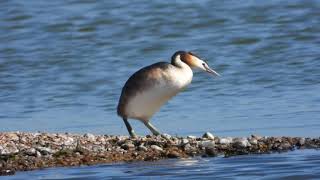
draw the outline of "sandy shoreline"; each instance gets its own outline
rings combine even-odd
[[[4,132],[0,134],[0,175],[11,175],[18,171],[25,171],[51,167],[90,165],[103,163],[141,161],[151,161],[168,158],[181,158],[197,156],[215,156],[219,155],[228,156],[257,153],[283,152],[296,149],[307,148],[320,148],[320,138],[286,137],[265,137],[256,135],[252,135],[248,138],[244,137],[219,137],[215,136],[210,133],[206,133],[201,137],[190,136],[184,137],[174,137],[169,135],[161,136],[148,136],[132,139],[127,136],[116,136],[87,134],[51,133],[35,133],[13,132]]]

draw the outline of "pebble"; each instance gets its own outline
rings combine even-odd
[[[36,150],[37,150],[43,155],[49,155],[54,153],[55,152],[51,149],[47,147],[40,147],[42,146],[36,148]]]
[[[74,144],[75,142],[73,138],[71,137],[66,137],[65,141],[63,143],[64,145],[69,146]]]
[[[151,147],[150,145],[151,149],[153,149],[157,151],[162,151],[164,150],[160,147],[156,145],[151,145]]]
[[[169,135],[140,137],[136,139],[132,139],[127,136],[117,136],[95,135],[88,133],[84,135],[39,133],[15,133],[0,133],[0,171],[5,169],[14,167],[14,170],[29,170],[38,168],[56,166],[57,161],[57,157],[63,160],[63,164],[58,165],[65,166],[78,164],[80,159],[85,159],[80,164],[87,163],[91,164],[111,162],[138,160],[155,160],[168,157],[172,158],[183,157],[188,157],[196,155],[213,156],[220,154],[229,153],[226,155],[232,155],[256,153],[283,152],[291,149],[296,145],[305,148],[320,148],[320,138],[302,138],[280,137],[269,137],[253,135],[249,138],[214,137],[209,131],[203,135],[203,138],[194,136],[180,137],[172,137]],[[10,163],[2,163],[7,157],[14,157],[19,159],[10,161]],[[255,146],[252,148],[247,148],[251,146]],[[170,141],[166,140],[170,137]],[[155,153],[156,151],[162,153]]]
[[[184,139],[181,140],[181,143],[184,145],[189,143],[189,140],[184,138]]]
[[[42,156],[40,152],[38,151],[36,151],[36,157],[41,157]]]
[[[198,137],[190,135],[186,137],[189,139],[196,139]]]
[[[228,145],[232,143],[233,141],[234,140],[230,137],[226,137],[228,138],[220,138],[219,140],[219,144],[223,144]]]
[[[233,145],[234,147],[239,148],[243,148],[250,147],[251,145],[247,139],[248,138],[234,138],[233,141],[234,139]]]
[[[250,138],[249,143],[253,145],[257,145],[258,144],[258,140],[253,138]]]
[[[215,146],[215,142],[210,140],[205,140],[207,141],[202,141],[201,143],[201,147],[208,148],[214,148]]]
[[[122,144],[121,147],[126,150],[133,149],[135,148],[135,145],[131,143],[124,143],[126,144]]]
[[[161,135],[166,139],[171,139],[171,135],[165,133],[163,134]]]
[[[84,137],[88,139],[90,141],[95,141],[96,138],[94,137],[96,136],[90,133],[86,133],[85,135],[84,133]]]
[[[140,145],[138,148],[139,151],[147,151],[149,149],[147,147]]]
[[[2,147],[2,151],[0,148],[0,155],[5,155],[14,154],[19,152],[19,150],[16,146],[15,144],[9,144],[5,147]]]
[[[299,138],[299,140],[298,145],[303,146],[305,145],[305,138]]]
[[[30,148],[26,150],[25,153],[26,154],[32,156],[36,155],[37,152],[35,148]]]
[[[173,151],[171,152],[170,152],[167,154],[168,158],[179,158],[180,157],[180,153],[176,152],[178,151]]]
[[[10,140],[13,141],[19,141],[19,135],[18,137],[17,133],[8,133],[7,135]]]
[[[208,156],[217,156],[218,154],[217,150],[214,148],[207,148],[206,147],[205,152]]]
[[[205,138],[212,140],[214,140],[215,136],[214,138],[214,135],[209,132],[206,132],[205,135],[204,133],[202,137]]]
[[[253,135],[255,134],[251,135],[251,137],[259,141],[261,139],[263,139],[263,137],[258,135]]]

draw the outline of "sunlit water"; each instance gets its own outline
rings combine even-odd
[[[154,125],[163,132],[175,135],[200,135],[207,130],[222,136],[247,136],[254,133],[264,135],[319,136],[320,118],[320,1],[205,1],[106,1],[25,1],[1,0],[0,5],[0,131],[37,131],[109,134],[127,134],[124,124],[116,114],[116,107],[122,86],[131,74],[142,67],[158,61],[168,61],[175,50],[190,50],[207,60],[222,77],[216,78],[201,72],[196,72],[192,83],[187,90],[173,99],[156,114],[153,119]],[[261,169],[266,168],[260,162],[276,160],[280,157],[290,159],[296,155],[304,159],[308,159],[308,154],[297,152],[291,154],[241,157],[233,159],[196,159],[197,170],[206,175],[213,176],[220,171],[227,177],[234,177],[238,175],[218,168],[206,173],[206,167],[217,166],[241,166],[243,161],[251,163]],[[130,165],[116,164],[63,170],[61,177],[69,177],[70,172],[83,171],[87,173],[103,171],[102,178],[112,174],[116,177],[127,171],[132,172],[125,175],[136,175],[139,166],[134,168]],[[175,173],[167,165],[171,163],[165,161],[155,166],[141,165],[155,174]],[[174,167],[182,170],[191,178],[197,178],[198,174],[180,165],[180,161],[173,161],[179,165]],[[140,122],[131,121],[136,131],[141,135],[149,133]],[[45,177],[52,177],[50,174],[60,170],[53,169],[40,172]],[[312,157],[319,159],[320,153],[311,151]],[[250,167],[242,170],[244,174],[251,172]],[[287,162],[308,163],[294,159]],[[33,176],[31,172],[25,176]],[[182,175],[177,172],[174,176]]]

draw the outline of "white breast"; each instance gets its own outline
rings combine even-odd
[[[165,76],[170,78],[162,78],[156,83],[151,87],[146,88],[146,90],[142,91],[134,96],[136,97],[131,98],[126,108],[126,113],[129,118],[140,119],[138,120],[148,121],[153,115],[153,114],[159,110],[161,106],[183,89],[189,84],[190,84],[193,76],[192,70],[188,67],[183,69],[174,67],[169,69],[165,74]]]

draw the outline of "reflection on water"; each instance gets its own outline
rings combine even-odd
[[[196,72],[191,86],[172,100],[153,118],[155,126],[164,132],[175,135],[200,135],[206,131],[225,136],[247,136],[252,133],[270,135],[318,136],[320,113],[319,105],[320,77],[320,21],[319,16],[320,3],[316,1],[266,1],[262,2],[246,1],[229,1],[225,2],[201,0],[197,1],[165,2],[158,0],[150,2],[112,1],[37,1],[17,1],[1,0],[0,5],[0,105],[0,131],[13,131],[88,132],[103,134],[127,134],[126,129],[122,121],[116,116],[116,108],[121,88],[128,77],[139,68],[161,60],[168,60],[176,50],[191,50],[207,60],[223,77],[215,78],[204,73]],[[132,121],[133,125],[138,133],[143,134],[149,133],[140,122]]]
[[[197,158],[177,160],[165,160],[154,162],[123,163],[84,167],[64,168],[52,168],[44,171],[40,170],[32,172],[18,172],[16,176],[4,178],[9,180],[26,178],[55,179],[142,179],[204,179],[209,178],[230,179],[313,179],[317,179],[320,175],[320,169],[318,165],[320,161],[319,151],[315,150],[298,150],[292,152],[279,154],[259,155],[240,156],[225,158],[221,157],[211,158]]]

